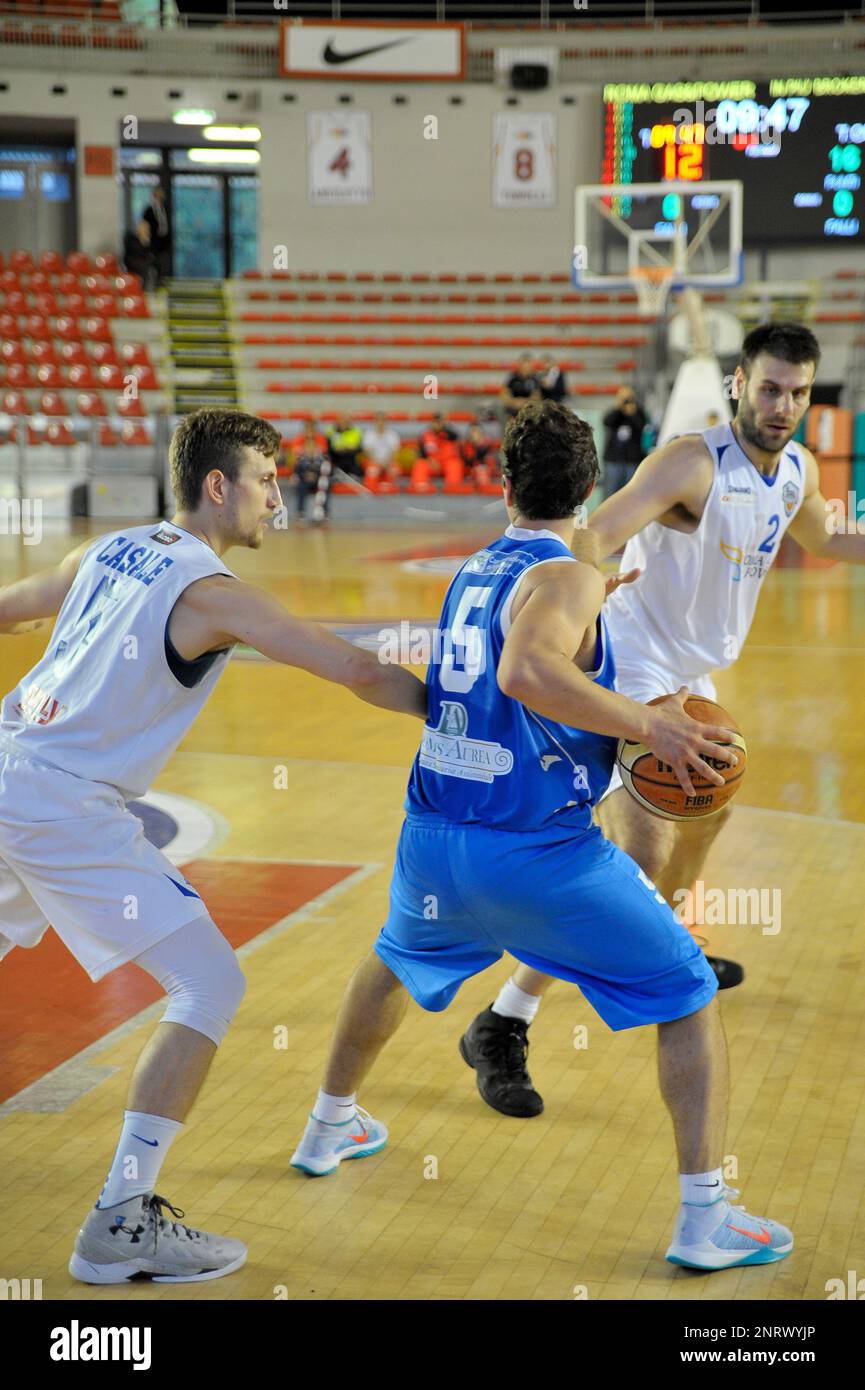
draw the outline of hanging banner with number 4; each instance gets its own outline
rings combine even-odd
[[[512,207],[551,208],[556,206],[556,115],[552,113],[511,113],[496,114],[493,119],[493,205],[497,207]]]
[[[307,113],[307,133],[309,201],[313,204],[354,204],[372,202],[371,117],[369,111],[312,111]]]

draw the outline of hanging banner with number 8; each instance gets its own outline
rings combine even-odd
[[[551,208],[556,206],[556,115],[552,113],[511,113],[496,114],[493,119],[493,205],[497,207],[536,207]]]

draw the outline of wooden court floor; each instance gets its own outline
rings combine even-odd
[[[426,1015],[413,1004],[359,1100],[392,1131],[388,1149],[316,1181],[291,1171],[288,1162],[315,1094],[337,1005],[348,977],[381,925],[406,776],[420,730],[412,720],[378,711],[304,674],[253,661],[234,660],[199,721],[155,787],[172,804],[199,812],[210,828],[184,860],[240,954],[249,983],[246,998],[158,1186],[192,1223],[243,1238],[251,1249],[246,1267],[228,1279],[182,1287],[86,1288],[65,1270],[75,1231],[98,1192],[113,1149],[130,1068],[159,1011],[130,966],[94,987],[50,934],[35,952],[15,951],[0,967],[0,1035],[25,1080],[0,1108],[0,1157],[3,1172],[0,1277],[43,1279],[43,1297],[63,1300],[586,1299],[825,1299],[827,1281],[865,1273],[865,920],[865,802],[861,726],[865,664],[865,575],[838,567],[818,571],[778,570],[767,581],[751,640],[738,666],[718,678],[719,695],[746,729],[751,759],[747,782],[709,861],[708,887],[763,890],[780,909],[771,929],[746,924],[708,927],[711,948],[745,963],[746,984],[722,995],[733,1078],[726,1170],[750,1209],[791,1225],[797,1249],[781,1264],[703,1276],[663,1261],[678,1198],[671,1126],[657,1094],[653,1030],[610,1035],[574,988],[556,983],[531,1030],[530,1070],[546,1104],[544,1115],[525,1121],[498,1116],[482,1103],[455,1046],[462,1030],[510,973],[507,961],[467,984],[445,1015]],[[239,575],[267,587],[295,611],[348,624],[436,617],[447,579],[435,552],[466,553],[498,530],[489,514],[473,527],[273,533],[260,551],[229,556]],[[60,529],[33,547],[0,541],[0,583],[55,560],[69,545]],[[45,636],[0,637],[0,673],[5,693],[41,653]],[[287,790],[273,785],[279,767],[287,768]]]

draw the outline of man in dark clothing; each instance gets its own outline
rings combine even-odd
[[[155,280],[155,268],[154,257],[150,241],[150,226],[143,217],[137,225],[136,229],[127,231],[124,238],[123,262],[127,272],[140,276],[145,291],[153,289]]]
[[[524,353],[519,358],[516,370],[512,373],[501,390],[500,395],[504,410],[505,423],[515,416],[529,399],[540,399],[540,384],[532,369],[531,358],[528,353]]]
[[[555,363],[551,354],[547,353],[540,359],[538,376],[540,391],[542,399],[555,401],[561,403],[567,395],[567,387],[563,371]]]
[[[150,237],[157,273],[157,283],[160,284],[171,275],[172,241],[170,222],[166,205],[164,189],[158,184],[153,191],[151,202],[145,210],[143,216],[150,229]]]
[[[641,441],[647,418],[630,387],[622,386],[618,390],[614,407],[603,418],[603,423],[608,432],[604,452],[604,467],[603,476],[604,500],[624,486],[632,477],[643,456]]]

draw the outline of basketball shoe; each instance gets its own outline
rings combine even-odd
[[[737,986],[744,980],[744,968],[737,962],[730,960],[707,955],[706,959],[716,976],[719,989],[729,989]]]
[[[478,1090],[488,1105],[503,1114],[518,1117],[530,1117],[540,1114],[544,1107],[542,1098],[534,1089],[526,1065],[528,1048],[527,1025],[524,1020],[503,1017],[493,1012],[491,1006],[475,1018],[459,1042],[460,1054],[468,1065],[476,1070]]]
[[[77,1279],[88,1284],[116,1284],[146,1281],[174,1283],[202,1281],[221,1277],[240,1268],[246,1260],[247,1248],[241,1241],[193,1229],[178,1222],[185,1214],[157,1194],[145,1194],[108,1208],[93,1208],[78,1232],[68,1271]],[[171,1221],[163,1216],[163,1207],[179,1220]]]
[[[766,1218],[751,1216],[742,1205],[734,1206],[729,1199],[739,1195],[737,1190],[727,1187],[717,1201],[707,1206],[681,1203],[672,1241],[665,1257],[671,1263],[706,1270],[718,1270],[734,1266],[770,1263],[784,1258],[793,1248],[793,1235],[786,1227]]]
[[[304,1172],[310,1176],[322,1176],[334,1172],[341,1161],[369,1155],[380,1151],[387,1143],[388,1131],[384,1124],[375,1120],[363,1109],[357,1106],[354,1116],[346,1121],[331,1123],[310,1116],[300,1143],[290,1161],[290,1166]]]

